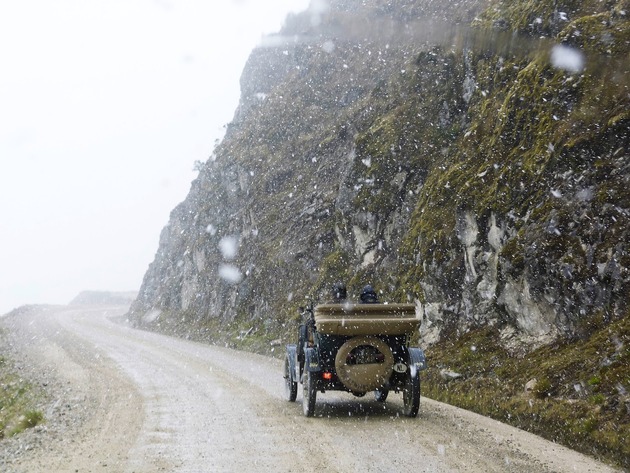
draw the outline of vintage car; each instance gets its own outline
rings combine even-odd
[[[304,416],[314,416],[317,392],[323,393],[330,389],[350,392],[357,396],[363,396],[372,390],[377,401],[384,403],[390,391],[402,392],[405,416],[416,417],[420,403],[420,372],[426,368],[425,355],[420,348],[409,347],[409,339],[419,328],[420,322],[413,304],[384,304],[380,303],[362,304],[343,303],[339,304],[323,304],[300,309],[306,322],[299,327],[298,344],[287,344],[284,368],[286,397],[290,402],[296,401],[299,381],[303,386],[303,406]]]

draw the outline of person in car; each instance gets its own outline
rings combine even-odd
[[[364,286],[360,295],[360,302],[366,304],[375,303],[379,303],[378,297],[376,292],[372,286],[368,284],[368,285]]]
[[[333,284],[331,294],[333,299],[328,303],[345,303],[347,296],[347,290],[345,284],[341,282],[336,282],[338,283]]]

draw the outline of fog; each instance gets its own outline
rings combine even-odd
[[[160,230],[167,223],[169,212],[185,197],[194,176],[194,162],[207,160],[237,107],[239,92],[239,77],[250,51],[260,42],[262,34],[278,31],[287,13],[307,8],[308,0],[273,0],[262,2],[239,0],[177,2],[164,0],[107,1],[85,0],[27,0],[0,4],[0,236],[0,314],[27,303],[66,304],[81,290],[138,290],[144,273],[157,250]]]

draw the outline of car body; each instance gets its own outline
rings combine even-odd
[[[376,401],[384,402],[390,391],[403,393],[405,416],[416,417],[420,402],[420,371],[426,368],[426,358],[421,348],[409,347],[410,339],[421,325],[413,304],[369,304],[335,303],[311,306],[301,311],[306,322],[299,327],[298,344],[287,344],[284,369],[286,396],[289,401],[295,401],[297,397],[298,382],[303,384],[303,409],[306,416],[314,416],[317,393],[333,390],[350,392],[359,397],[373,390]]]

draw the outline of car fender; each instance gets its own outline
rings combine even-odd
[[[298,361],[303,364],[304,360],[304,347],[308,339],[307,326],[303,324],[304,325],[300,325],[298,332],[297,356]]]
[[[422,349],[415,347],[408,348],[409,356],[409,367],[413,376],[419,371],[425,370],[427,367],[426,358],[424,353]]]

